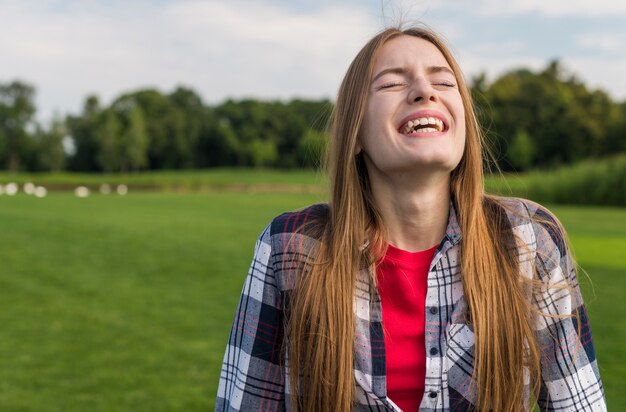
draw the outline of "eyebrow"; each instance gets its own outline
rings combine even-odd
[[[381,71],[372,78],[372,83],[384,75],[390,73],[398,74],[402,75],[406,74],[407,70],[402,67],[391,67],[393,68],[388,68]],[[430,66],[426,69],[429,74],[433,74],[437,73],[446,72],[454,76],[455,76],[454,72],[450,68],[446,66]]]

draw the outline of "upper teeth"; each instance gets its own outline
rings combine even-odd
[[[421,128],[420,131],[427,132],[443,131],[444,126],[443,121],[437,118],[429,117],[422,117],[407,122],[403,130],[405,134],[412,133],[417,126],[422,126],[431,125],[435,127],[431,127]]]

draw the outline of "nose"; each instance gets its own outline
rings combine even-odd
[[[436,91],[428,80],[424,79],[416,79],[413,83],[412,87],[410,88],[407,96],[409,104],[432,101],[436,101],[437,98]]]

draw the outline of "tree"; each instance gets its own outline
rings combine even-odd
[[[97,161],[102,170],[109,173],[120,169],[120,141],[121,127],[120,122],[116,114],[113,110],[109,109],[104,111],[98,129],[97,127],[96,136],[98,144],[98,150]]]
[[[20,158],[26,145],[26,141],[29,137],[28,128],[34,128],[34,122],[33,117],[35,113],[35,108],[34,101],[35,91],[34,87],[25,83],[18,81],[14,81],[8,84],[0,84],[0,142],[0,148],[2,152],[7,169],[11,171],[17,171],[20,167]]]
[[[612,124],[617,117],[615,105],[603,91],[590,91],[574,75],[568,75],[558,61],[551,61],[544,70],[535,73],[525,69],[512,71],[501,76],[492,84],[486,88],[484,80],[478,79],[474,83],[483,91],[484,103],[479,101],[479,114],[488,107],[490,114],[481,116],[482,123],[492,132],[489,136],[493,139],[496,158],[500,160],[500,167],[506,170],[512,166],[503,159],[512,160],[507,148],[514,143],[515,138],[519,140],[518,131],[523,130],[527,132],[534,148],[533,162],[525,167],[535,166],[548,167],[606,153],[609,139],[615,139],[614,134],[610,134],[608,125]]]
[[[278,157],[278,151],[274,143],[270,141],[265,141],[258,139],[254,139],[248,147],[249,152],[253,167],[263,167],[272,166],[276,161]]]
[[[148,142],[147,151],[147,164],[152,169],[161,169],[169,166],[168,162],[169,152],[171,149],[168,122],[168,118],[172,109],[169,99],[164,95],[158,91],[153,89],[147,89],[125,94],[114,101],[112,108],[120,104],[127,107],[131,106],[133,107],[138,106],[142,110]],[[122,102],[133,102],[131,104]]]
[[[626,152],[626,102],[624,102],[620,105],[616,105],[609,118],[607,126],[607,143],[605,149],[605,153],[611,153]]]
[[[37,138],[37,169],[48,171],[59,171],[63,169],[65,162],[65,152],[63,144],[63,139],[67,136],[67,131],[63,121],[57,118],[52,120],[49,130],[39,130]]]
[[[128,124],[123,135],[122,143],[122,159],[124,166],[122,169],[127,169],[135,171],[147,166],[147,160],[148,138],[143,113],[140,107],[137,106],[132,109],[129,115]]]
[[[260,142],[269,147],[274,144],[279,155],[272,166],[281,167],[298,167],[300,160],[300,140],[309,128],[319,132],[325,129],[332,106],[328,100],[314,101],[295,100],[285,103],[276,101],[270,102],[264,102],[248,99],[240,101],[227,101],[215,108],[215,113],[218,119],[228,122],[238,139],[243,159],[242,165],[254,165],[255,161],[251,156],[254,151],[249,149],[251,145],[259,146]]]
[[[512,165],[516,167],[520,171],[526,170],[532,166],[535,154],[535,150],[533,142],[527,132],[523,130],[518,130],[508,148],[508,157]]]
[[[209,112],[201,130],[197,141],[194,159],[194,166],[199,167],[236,166],[243,164],[245,157],[239,141],[227,119],[219,119],[213,112]]]
[[[90,95],[85,100],[83,107],[82,115],[76,116],[68,116],[65,121],[72,144],[74,148],[74,153],[68,158],[68,169],[75,171],[96,171],[102,169],[98,160],[99,143],[97,134],[101,119],[101,115],[102,109],[98,97],[94,95]]]
[[[195,150],[208,114],[208,110],[197,93],[189,88],[178,86],[175,91],[167,97],[172,107],[172,133],[174,138],[172,141],[176,156],[173,162],[176,167],[185,168],[193,167],[195,159]]]
[[[314,130],[308,130],[300,140],[298,149],[300,164],[301,167],[312,168],[319,167],[323,159],[323,156],[325,152],[327,139],[325,134]]]

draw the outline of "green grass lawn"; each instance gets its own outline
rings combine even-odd
[[[327,179],[325,173],[319,171],[296,169],[283,170],[244,168],[212,168],[200,170],[147,171],[129,174],[83,173],[60,172],[56,173],[13,173],[0,171],[0,185],[12,182],[23,184],[29,182],[46,187],[50,191],[60,191],[71,192],[77,185],[84,185],[96,191],[104,184],[113,185],[125,184],[133,191],[157,191],[189,193],[224,191],[286,193],[326,193]],[[492,174],[485,177],[485,187],[489,193],[527,198],[543,203],[587,205],[611,205],[617,207],[626,207],[626,154],[621,153],[607,158],[584,161],[570,165],[564,165],[552,170],[536,170],[523,173]]]
[[[215,168],[200,170],[153,171],[134,173],[130,174],[80,173],[61,172],[57,173],[12,173],[0,171],[0,184],[15,182],[21,184],[29,182],[45,186],[52,190],[59,191],[70,191],[78,185],[85,185],[95,190],[102,184],[106,183],[112,185],[125,184],[135,191],[170,191],[187,193],[192,192],[223,191],[253,191],[314,192],[318,193],[324,191],[323,186],[325,179],[323,173],[310,170],[295,169],[287,170],[240,168]]]
[[[0,171],[0,184],[15,182],[21,184],[29,182],[45,186],[52,190],[70,192],[78,185],[84,185],[96,190],[102,184],[106,183],[111,185],[126,184],[131,190],[146,191],[206,192],[213,191],[234,190],[274,192],[306,192],[325,193],[326,175],[320,171],[295,169],[287,170],[240,168],[214,168],[202,170],[151,171],[128,174],[78,173],[59,172],[55,173],[13,173]],[[499,175],[491,176],[486,179],[486,187],[491,192],[509,195],[513,193],[522,196],[527,192],[528,182],[524,175]]]
[[[0,411],[204,411],[212,408],[225,344],[255,241],[262,228],[276,214],[321,200],[321,194],[285,193],[250,194],[225,192],[182,195],[132,192],[127,196],[93,196],[83,199],[55,192],[42,200],[24,195],[0,197],[0,351]],[[590,277],[581,276],[590,315],[610,410],[626,410],[624,351],[626,306],[626,210],[559,206],[552,208],[568,229],[579,261]]]

